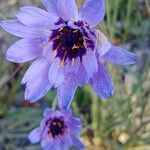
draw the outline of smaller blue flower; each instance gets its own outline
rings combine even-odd
[[[71,110],[54,111],[54,110],[47,108],[44,112],[44,117],[41,122],[39,127],[36,128],[32,130],[28,137],[31,143],[36,143],[41,141],[41,147],[45,150],[67,150],[71,147],[73,146],[79,149],[83,149],[84,147],[83,145],[78,138],[79,136],[81,126],[81,122],[79,118],[72,117],[72,113]]]

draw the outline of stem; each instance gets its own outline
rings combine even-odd
[[[111,29],[111,35],[110,33],[111,37],[110,37],[112,41],[114,39],[115,31],[116,25],[115,27],[117,19],[120,6],[119,8],[120,4],[121,1],[120,0],[116,0],[115,3],[115,5],[113,15]]]
[[[133,0],[128,0],[127,7],[127,11],[124,24],[124,33],[123,38],[126,40],[127,37],[126,37],[129,31],[130,25],[131,16],[132,10],[133,6],[132,8],[133,4]]]
[[[106,17],[107,15],[106,20],[108,28],[108,32],[109,36],[111,36],[110,33],[111,33],[110,29],[111,31],[111,17],[110,12],[111,14],[110,7],[110,1],[108,0],[106,2]],[[112,39],[111,38],[111,40],[112,40]]]
[[[87,87],[87,89],[91,96],[92,104],[91,108],[91,112],[92,126],[94,130],[94,135],[95,137],[100,136],[101,132],[101,128],[100,127],[102,118],[101,115],[102,117],[100,103],[101,102],[95,93],[91,88]]]

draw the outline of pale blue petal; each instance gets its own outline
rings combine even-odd
[[[41,30],[34,27],[35,28],[28,27],[19,22],[20,21],[14,20],[5,20],[7,21],[2,21],[0,22],[0,26],[6,31],[16,36],[24,38],[34,38],[41,37],[42,33]]]
[[[41,139],[41,132],[40,128],[36,128],[32,130],[29,135],[28,138],[30,141],[30,142],[34,144],[35,143],[39,142]]]
[[[113,83],[112,79],[110,75],[106,69],[102,64],[99,64],[98,68],[98,72],[94,74],[94,75],[90,81],[89,82],[89,83],[98,96],[105,99],[113,95],[114,89]]]
[[[79,69],[80,63],[80,59],[81,58],[77,57],[74,62],[73,64],[70,60],[66,61],[65,67],[65,71],[68,73],[76,73]]]
[[[42,9],[30,6],[24,6],[26,7],[21,7],[19,12],[16,15],[16,16],[20,22],[21,21],[24,24],[28,26],[39,27],[37,26],[42,27],[44,27],[45,26],[51,29],[55,27],[54,23],[58,21],[59,19],[58,17],[54,15],[49,13],[46,11]]]
[[[44,45],[43,46],[43,53],[42,53],[45,59],[47,59],[47,60],[50,64],[53,60],[54,61],[56,55],[55,54],[53,48],[53,43],[49,42],[48,42]]]
[[[87,50],[86,54],[83,56],[83,63],[86,71],[89,77],[92,77],[95,72],[97,72],[98,68],[98,64],[95,54],[92,50]]]
[[[89,76],[88,76],[84,66],[82,65],[84,64],[80,64],[78,71],[75,75],[77,80],[78,85],[81,86],[82,86],[88,82],[89,78]]]
[[[73,146],[74,146],[79,149],[82,150],[84,149],[84,146],[78,138],[74,136],[72,136]]]
[[[105,0],[86,0],[82,6],[81,5],[80,13],[80,17],[84,20],[92,26],[90,27],[95,27],[97,25],[102,21],[103,21],[105,14]]]
[[[57,7],[59,14],[60,17],[67,21],[73,19],[74,20],[78,20],[78,11],[77,7],[76,2],[75,0],[58,0],[58,6]]]
[[[37,62],[31,66],[25,75],[22,82],[25,83],[26,83],[25,98],[27,100],[31,102],[34,102],[40,99],[41,98],[51,89],[52,85],[49,81],[48,78],[49,63],[48,65],[46,62],[46,61],[37,60]]]
[[[55,150],[55,148],[57,144],[56,142],[50,139],[43,139],[41,142],[41,146],[43,149],[44,150]]]
[[[56,80],[57,80],[58,71],[60,67],[60,59],[58,58],[56,58],[52,63],[50,66],[48,78],[49,78],[49,82],[54,85]]]
[[[57,15],[58,11],[57,13],[57,6],[58,0],[41,0],[44,6],[48,11],[49,13],[53,15]]]
[[[39,75],[42,76],[44,71],[44,73],[48,72],[47,69],[49,68],[49,64],[47,62],[44,58],[39,58],[35,60],[26,72],[23,78],[21,83],[24,84],[26,84],[28,81],[33,80],[39,77]]]
[[[46,108],[44,111],[44,112],[43,116],[47,118],[48,117],[55,111],[49,108]]]
[[[36,80],[33,80],[27,83],[26,86],[25,95],[25,99],[32,103],[33,102],[37,101],[38,100],[47,94],[47,92],[51,89],[52,85],[49,81],[47,77],[46,79],[46,76],[42,76],[44,77],[40,77]]]
[[[96,32],[96,49],[99,56],[100,57],[101,57],[107,53],[110,49],[111,48],[111,44],[108,40],[106,36],[99,30],[96,30],[95,34]]]
[[[99,57],[101,57],[105,55],[110,49],[111,47],[111,43],[108,41],[104,41],[102,44],[101,48],[97,51],[99,55]]]
[[[64,68],[62,67],[61,66],[58,70],[57,75],[57,80],[55,82],[54,87],[56,88],[60,86],[63,82],[65,78],[66,73],[65,72]]]
[[[102,58],[104,59],[108,62],[115,64],[124,65],[131,65],[136,63],[136,59],[137,59],[135,54],[125,50],[125,49],[120,48],[116,46],[111,45],[113,46],[111,48]]]
[[[6,59],[12,62],[19,63],[24,63],[24,62],[32,60],[38,57],[42,54],[42,50],[40,46],[42,44],[42,40],[40,39],[22,39],[18,41],[10,47],[7,51],[6,55]]]
[[[60,86],[59,88],[58,86],[57,93],[58,101],[60,108],[65,109],[69,109],[70,106],[72,101],[77,87],[77,83],[75,78],[74,75],[68,74],[65,79],[64,81]]]

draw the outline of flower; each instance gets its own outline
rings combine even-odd
[[[84,147],[82,143],[78,139],[79,134],[81,125],[81,122],[79,118],[72,117],[72,113],[71,110],[54,111],[54,110],[47,108],[44,112],[44,117],[40,124],[40,126],[32,130],[28,137],[31,143],[36,143],[41,141],[41,147],[45,150],[66,150],[73,146],[74,146],[79,149],[83,149]]]
[[[122,65],[130,65],[136,63],[136,55],[116,46],[112,45],[100,30],[93,28],[103,20],[105,13],[105,0],[86,0],[78,11],[78,9],[75,0],[42,0],[42,2],[46,8],[47,11],[39,8],[29,6],[21,7],[19,12],[16,14],[17,20],[2,21],[0,24],[3,29],[12,34],[23,38],[10,47],[7,52],[6,55],[7,60],[18,63],[22,63],[27,61],[34,60],[34,61],[23,77],[22,83],[26,85],[25,98],[31,102],[34,102],[42,97],[54,86],[57,90],[57,94],[59,106],[64,109],[68,109],[74,96],[76,90],[78,86],[82,86],[85,84],[89,84],[97,94],[100,97],[105,99],[113,95],[114,88],[112,80],[110,75],[105,67],[103,62],[107,62]]]

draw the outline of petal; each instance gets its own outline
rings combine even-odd
[[[89,78],[86,71],[85,70],[84,66],[82,65],[84,64],[80,64],[79,70],[78,71],[75,75],[77,80],[78,85],[81,86],[82,86],[88,82]]]
[[[74,136],[72,136],[73,146],[74,146],[79,149],[82,150],[84,149],[84,146],[78,138]]]
[[[125,49],[120,48],[112,45],[111,48],[102,58],[109,62],[114,64],[125,65],[131,65],[136,63],[136,59],[137,59],[135,54],[125,50]]]
[[[58,17],[54,15],[49,13],[46,11],[42,9],[30,6],[24,6],[26,7],[21,7],[19,12],[16,15],[17,19],[23,23],[24,24],[28,26],[32,26],[36,27],[39,26],[41,27],[46,26],[50,28],[54,28],[55,24],[54,26],[54,22],[56,22],[60,19]]]
[[[57,79],[54,85],[55,88],[59,87],[61,85],[65,78],[65,74],[66,74],[64,69],[65,68],[61,67],[58,69],[57,78]]]
[[[57,145],[56,142],[52,141],[54,140],[47,139],[43,139],[41,142],[41,147],[45,150],[53,150],[54,149],[55,150],[55,146]]]
[[[65,66],[65,69],[67,73],[76,73],[79,69],[80,63],[80,59],[78,56],[74,61],[74,63],[71,62],[73,61],[68,60]]]
[[[40,128],[35,128],[35,129],[31,131],[28,137],[28,138],[30,141],[30,142],[34,144],[35,143],[39,142],[41,139],[41,132]]]
[[[81,127],[82,123],[81,125],[81,120],[78,118],[70,118],[70,125],[71,133],[74,135],[79,135],[80,133]]]
[[[41,31],[39,29],[35,28],[28,27],[19,22],[20,21],[14,20],[5,20],[7,21],[2,21],[1,20],[0,25],[3,29],[11,34],[12,34],[19,37],[26,38],[33,38],[40,37],[41,35]]]
[[[83,63],[86,71],[89,77],[92,77],[95,72],[97,72],[98,68],[98,63],[95,55],[93,51],[89,50],[87,50],[87,52],[83,57]]]
[[[59,150],[69,150],[69,149],[73,144],[72,145],[72,140],[70,136],[68,136],[64,137],[60,142],[60,146],[56,149]]]
[[[77,87],[77,83],[75,77],[74,79],[74,75],[68,74],[65,79],[64,81],[60,86],[59,88],[58,86],[57,92],[58,102],[61,109],[69,109],[70,106],[75,93]]]
[[[98,71],[99,72],[95,73],[93,77],[89,82],[91,86],[98,96],[105,99],[113,95],[114,90],[113,83],[113,82],[110,75],[107,71],[105,67],[101,64],[99,64]]]
[[[22,80],[22,84],[25,84],[29,81],[34,80],[32,79],[37,78],[38,80],[39,74],[40,76],[43,75],[43,72],[46,73],[46,70],[48,73],[47,69],[48,71],[49,66],[47,62],[44,58],[37,58],[39,59],[35,60],[26,72]]]
[[[48,75],[49,73],[48,78],[49,76],[49,81],[51,84],[55,84],[55,82],[57,79],[58,72],[60,65],[60,59],[58,58],[56,58],[52,63],[50,67],[49,71]]]
[[[105,0],[86,0],[82,6],[81,5],[80,13],[80,17],[84,20],[92,26],[90,27],[95,27],[97,25],[104,19],[105,13]]]
[[[59,0],[58,3],[58,4],[57,8],[59,12],[59,16],[63,18],[63,19],[68,21],[69,20],[73,19],[74,20],[78,20],[78,11],[77,7],[76,2],[75,0]]]
[[[99,55],[99,57],[101,57],[107,53],[110,49],[111,48],[111,44],[108,40],[106,36],[99,30],[96,30],[96,35],[97,39],[96,44],[97,51]]]
[[[53,43],[49,42],[45,44],[43,48],[43,55],[47,60],[47,61],[51,63],[53,61],[54,61],[56,55],[55,54],[53,48]]]
[[[43,117],[44,115],[44,117],[48,117],[55,111],[49,108],[46,108],[44,111]]]
[[[31,102],[31,103],[36,101],[43,97],[45,95],[46,95],[47,92],[51,89],[52,85],[53,84],[49,83],[48,77],[47,79],[46,76],[42,76],[44,77],[40,77],[36,80],[32,80],[26,84],[25,97],[25,99]]]
[[[42,51],[40,47],[41,43],[42,45],[42,40],[40,39],[22,39],[20,40],[11,46],[7,51],[6,55],[6,59],[12,62],[21,63],[32,60],[40,56],[41,55],[41,51]]]
[[[27,100],[31,102],[34,102],[38,100],[42,97],[51,89],[52,85],[49,81],[48,78],[48,73],[49,65],[44,62],[40,61],[42,60],[37,60],[37,62],[31,66],[31,69],[30,67],[24,77],[22,82],[25,83],[26,83],[25,98]]]
[[[48,11],[50,14],[55,15],[58,13],[57,10],[57,6],[58,0],[41,0],[44,6]]]

